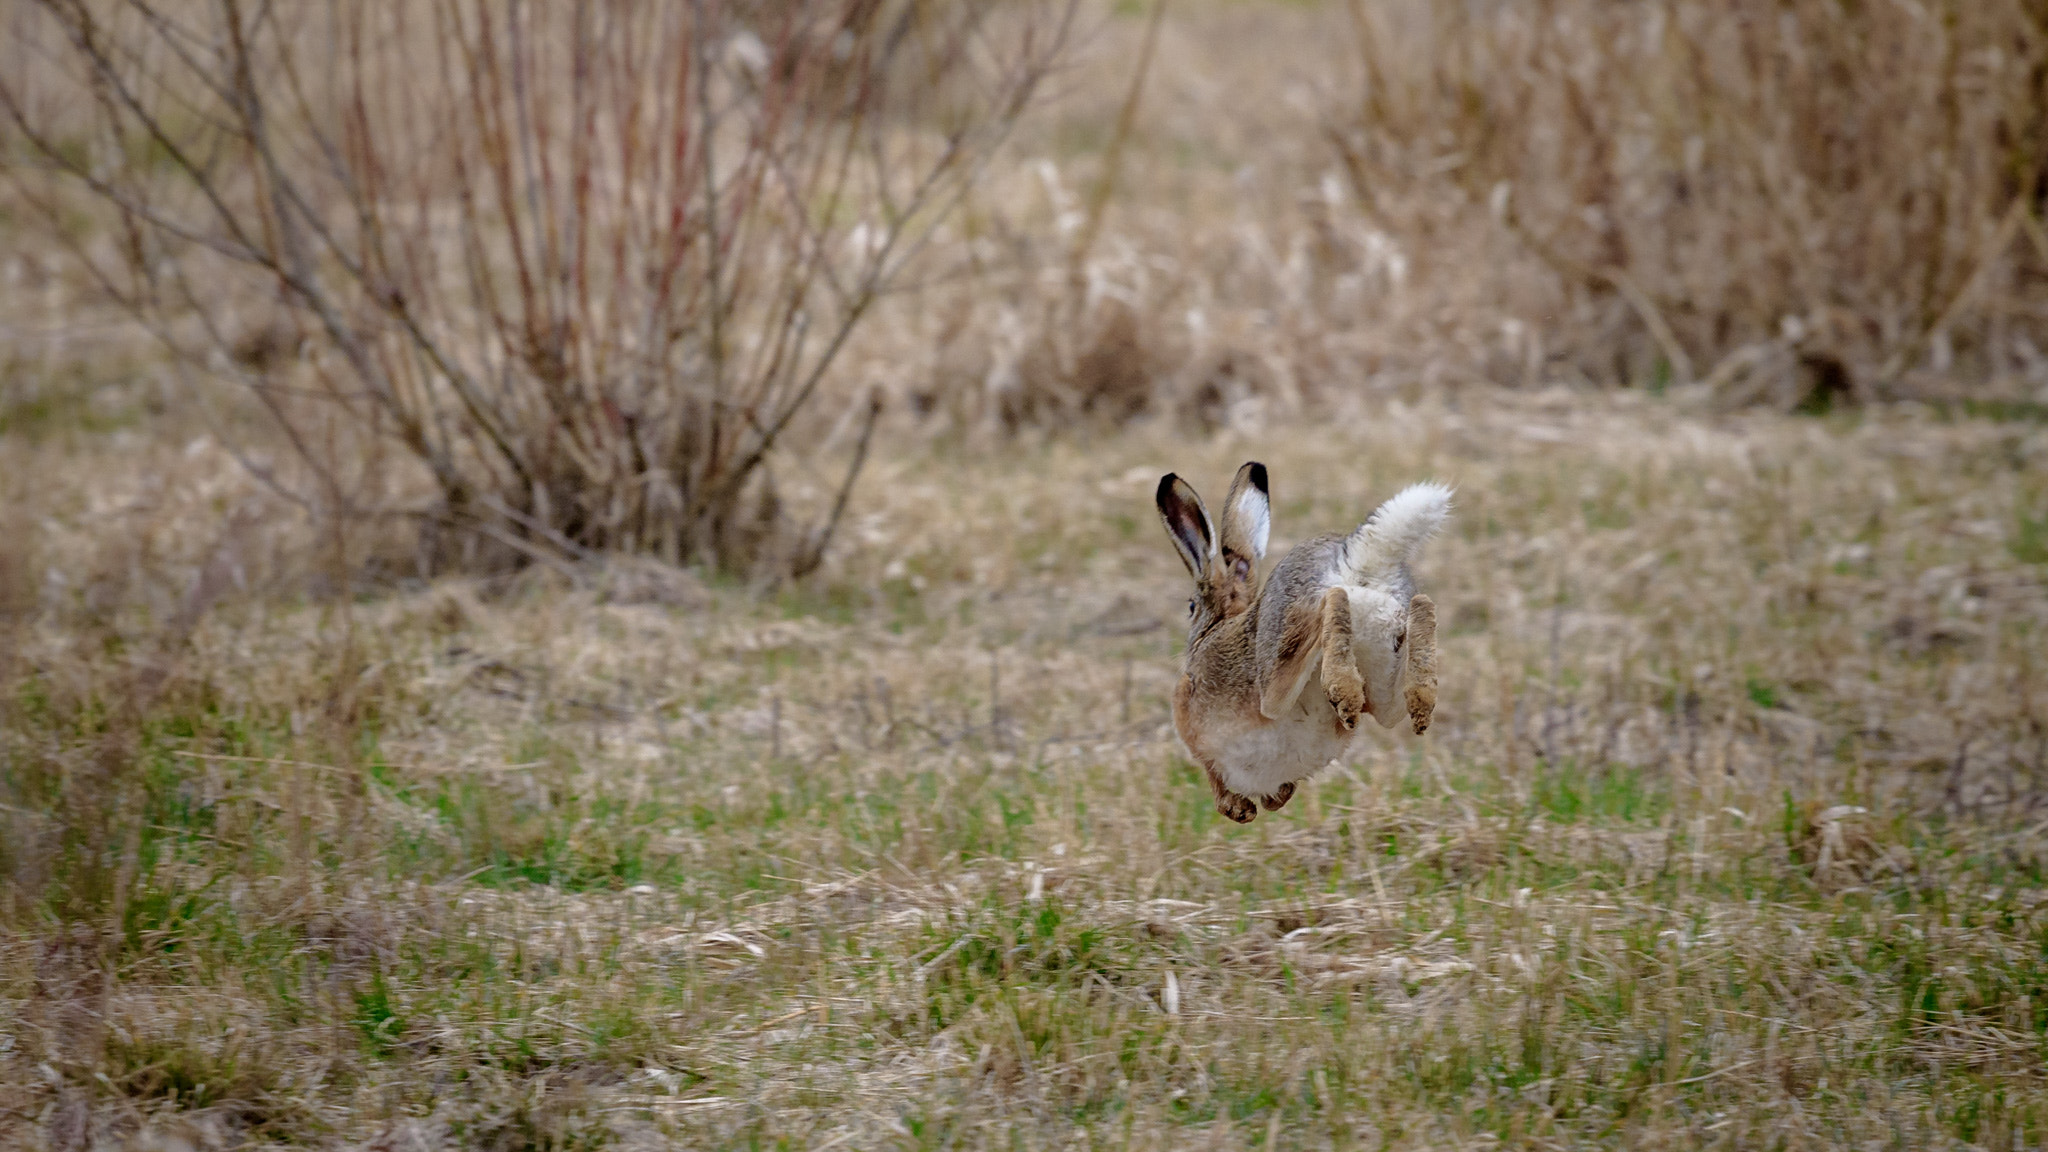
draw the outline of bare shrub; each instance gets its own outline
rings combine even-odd
[[[13,14],[0,102],[33,162],[13,169],[26,194],[60,222],[103,289],[144,321],[191,375],[243,383],[290,445],[292,467],[249,464],[316,512],[336,515],[401,506],[434,526],[441,560],[473,555],[480,540],[533,557],[615,550],[799,572],[816,565],[831,525],[792,531],[766,466],[799,435],[849,337],[898,279],[1021,112],[1064,41],[1069,14],[1058,1],[1012,5],[796,0],[773,4],[467,5],[456,0],[287,7],[49,0]],[[95,193],[103,218],[77,226],[76,186]],[[408,490],[412,464],[433,499],[403,506]]]
[[[989,396],[992,414],[1005,434],[1013,434],[1027,427],[1087,424],[1118,426],[1148,412],[1152,407],[1160,356],[1156,337],[1148,337],[1147,322],[1132,305],[1112,300],[1101,307],[1084,311],[1047,304],[1044,325],[1001,369]]]
[[[1993,378],[2042,346],[2048,243],[2037,218],[2048,179],[2048,25],[2036,7],[2008,2],[1842,5],[1825,1],[1626,4],[1597,0],[1547,0],[1543,4],[1351,5],[1363,89],[1331,105],[1328,132],[1366,209],[1427,241],[1418,250],[1472,254],[1472,235],[1503,229],[1512,239],[1485,262],[1481,297],[1519,322],[1542,322],[1555,334],[1550,353],[1597,381],[1712,380],[1738,399],[1817,404],[1882,395],[1918,368]],[[1438,267],[1437,275],[1472,277],[1475,269]]]

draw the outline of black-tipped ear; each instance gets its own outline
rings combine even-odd
[[[1203,577],[1214,550],[1214,535],[1205,506],[1193,488],[1174,474],[1169,473],[1161,478],[1156,492],[1155,501],[1163,521],[1191,575],[1199,580]]]
[[[1249,578],[1251,570],[1266,552],[1270,531],[1270,500],[1267,471],[1263,464],[1255,461],[1242,465],[1233,481],[1223,515],[1220,546],[1230,570],[1242,578]]]

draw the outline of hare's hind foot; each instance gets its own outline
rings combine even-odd
[[[1261,804],[1268,811],[1276,811],[1285,806],[1295,793],[1297,787],[1292,781],[1281,784],[1273,793],[1263,798]]]
[[[1326,685],[1326,695],[1336,714],[1337,725],[1342,732],[1348,733],[1355,730],[1360,717],[1368,710],[1368,703],[1362,680],[1354,671],[1348,681],[1340,678]]]
[[[1320,672],[1326,695],[1335,711],[1340,730],[1347,733],[1354,731],[1359,719],[1369,708],[1364,682],[1358,670],[1353,650],[1352,619],[1348,594],[1344,588],[1332,587],[1325,593],[1321,607],[1321,617],[1323,653]]]
[[[1217,799],[1217,809],[1219,813],[1233,821],[1242,824],[1249,823],[1255,819],[1258,811],[1258,804],[1250,798],[1236,793],[1227,793]]]
[[[1408,684],[1404,694],[1406,707],[1416,734],[1420,735],[1426,731],[1432,719],[1437,696],[1437,652],[1435,639],[1436,613],[1433,601],[1427,595],[1417,594],[1411,599],[1406,642],[1408,650]]]
[[[1226,785],[1222,777],[1210,768],[1208,774],[1216,802],[1216,809],[1222,815],[1240,824],[1251,822],[1257,816],[1258,804],[1253,799],[1235,792]]]

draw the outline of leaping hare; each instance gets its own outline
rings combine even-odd
[[[1208,771],[1220,813],[1241,824],[1254,819],[1259,803],[1274,811],[1291,799],[1297,783],[1341,754],[1352,740],[1360,714],[1370,713],[1386,728],[1398,723],[1397,693],[1406,672],[1405,711],[1419,735],[1430,723],[1436,699],[1435,606],[1428,596],[1416,593],[1409,566],[1449,514],[1451,489],[1435,483],[1412,484],[1384,503],[1348,536],[1323,535],[1296,545],[1260,586],[1255,567],[1265,553],[1270,527],[1270,501],[1266,467],[1251,461],[1238,470],[1224,508],[1220,537],[1199,495],[1174,473],[1162,477],[1155,496],[1159,512],[1195,582],[1185,670],[1173,697],[1174,724],[1190,756]]]

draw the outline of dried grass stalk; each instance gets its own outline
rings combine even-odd
[[[1360,198],[1383,218],[1403,218],[1436,238],[1483,229],[1490,214],[1564,296],[1499,302],[1524,315],[1547,315],[1560,330],[1571,301],[1603,301],[1562,337],[1581,372],[1609,381],[1706,377],[1733,384],[1768,361],[1807,378],[1791,400],[1833,389],[1869,399],[1917,368],[1997,376],[2020,348],[2043,340],[2043,268],[2016,238],[2019,222],[2035,218],[2048,176],[2048,24],[2037,7],[2005,2],[1843,5],[1823,0],[1619,4],[1600,0],[1546,0],[1536,5],[1352,5],[1364,86],[1335,109],[1329,132]]]

